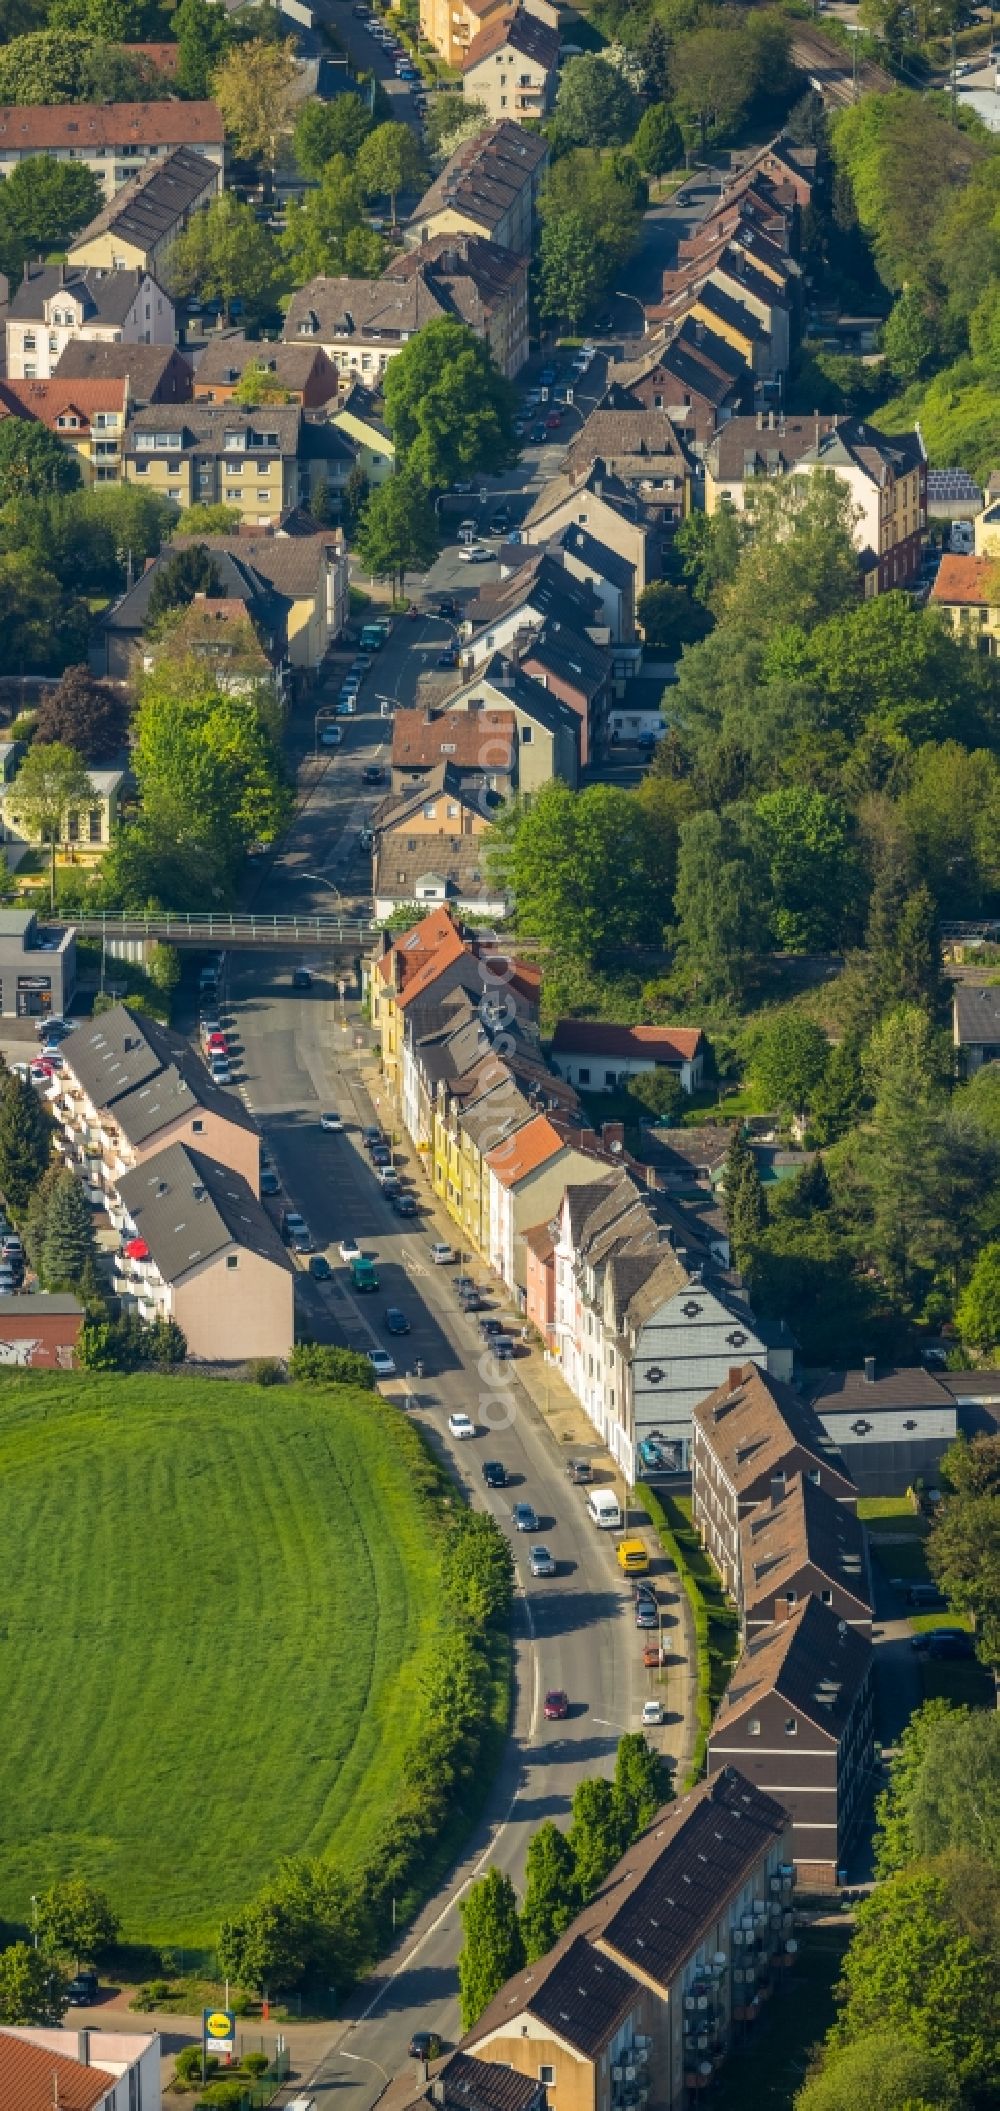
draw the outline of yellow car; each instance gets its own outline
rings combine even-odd
[[[625,1539],[618,1543],[617,1558],[621,1569],[627,1574],[637,1574],[646,1573],[650,1566],[649,1555],[643,1542],[638,1539]]]

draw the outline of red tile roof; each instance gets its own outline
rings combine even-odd
[[[396,710],[393,723],[392,760],[394,768],[426,768],[443,759],[462,769],[481,768],[484,772],[513,770],[516,747],[516,718],[510,709],[480,710],[473,712],[445,711],[436,714],[413,708]]]
[[[650,1026],[624,1026],[585,1020],[562,1019],[557,1022],[551,1045],[553,1053],[567,1052],[601,1055],[644,1057],[666,1062],[694,1059],[702,1043],[701,1030]]]
[[[60,416],[75,413],[80,421],[79,429],[86,429],[96,412],[125,412],[127,396],[127,380],[123,377],[116,379],[74,380],[56,378],[39,380],[14,379],[0,381],[0,417],[11,415],[36,419],[55,430]],[[66,426],[63,430],[69,435],[74,429]]]
[[[145,60],[157,71],[172,77],[177,73],[179,61],[179,47],[176,43],[162,42],[126,43],[122,48],[128,56],[138,60]]]
[[[0,106],[0,148],[35,153],[61,147],[85,151],[135,142],[147,147],[208,144],[222,146],[225,132],[220,110],[210,101],[184,102],[172,99],[153,103],[112,103],[104,105],[32,105]]]
[[[42,2049],[0,2028],[0,2105],[7,2111],[64,2111],[97,2111],[111,2100],[116,2086],[114,2074],[81,2064],[78,2060]]]
[[[486,1155],[486,1162],[504,1188],[510,1189],[566,1147],[563,1139],[546,1115],[538,1115]]]
[[[379,964],[383,980],[396,991],[396,1003],[403,1008],[429,988],[442,972],[468,949],[446,909],[441,907],[400,936]]]
[[[987,556],[949,554],[942,556],[930,596],[931,603],[995,607],[1000,605],[1000,560]]]

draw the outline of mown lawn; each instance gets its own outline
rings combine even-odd
[[[47,1377],[37,1374],[0,1383],[0,1674],[3,1696],[0,1754],[0,1919],[28,1920],[31,1893],[71,1870],[106,1888],[131,1940],[209,1945],[222,1915],[243,1904],[284,1853],[332,1851],[346,1862],[362,1857],[393,1800],[437,1623],[441,1476],[398,1411],[372,1394],[289,1387],[261,1389],[192,1378]]]

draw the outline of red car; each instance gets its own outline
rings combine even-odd
[[[208,1036],[206,1045],[209,1050],[217,1050],[221,1053],[226,1053],[228,1044],[224,1032],[218,1031],[212,1033]]]
[[[561,423],[561,411],[555,410],[548,414],[545,420],[545,425],[547,430],[552,431],[558,428]]]
[[[544,1715],[546,1720],[562,1720],[568,1716],[568,1699],[566,1693],[561,1690],[551,1690],[546,1694],[544,1704]]]

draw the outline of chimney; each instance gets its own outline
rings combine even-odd
[[[428,2060],[421,2058],[416,2060],[415,2064],[416,2068],[416,2080],[419,2087],[425,2086],[428,2079]]]
[[[730,1391],[735,1391],[742,1385],[744,1376],[744,1366],[730,1366],[728,1373],[728,1387]]]
[[[815,432],[815,444],[818,450],[820,442],[820,416],[818,409],[814,410]]]
[[[866,1356],[864,1360],[864,1378],[866,1383],[873,1384],[876,1382],[876,1360],[874,1356]]]
[[[756,414],[756,429],[759,431],[763,430],[764,420],[764,416],[763,411],[759,409]]]
[[[90,2066],[90,2028],[82,2028],[77,2030],[77,2051],[76,2056],[79,2063],[86,2068]]]

